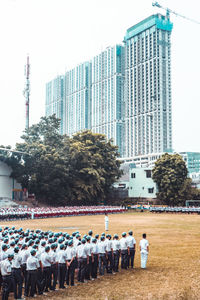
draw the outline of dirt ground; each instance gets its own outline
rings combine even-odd
[[[135,260],[135,269],[125,270],[119,272],[115,275],[106,275],[94,281],[83,284],[78,283],[77,286],[67,288],[65,291],[58,291],[50,293],[46,296],[35,298],[38,299],[51,299],[59,300],[63,299],[86,300],[119,300],[123,299],[132,300],[172,300],[176,299],[181,300],[200,300],[200,215],[167,214],[135,213],[130,213],[109,215],[109,233],[113,235],[115,232],[121,236],[121,232],[132,229],[137,242],[137,250]],[[2,222],[0,225],[9,225],[18,227],[57,231],[61,231],[71,233],[76,230],[79,230],[81,234],[86,234],[90,228],[95,233],[100,233],[104,232],[104,216],[100,215],[98,216],[86,216],[24,221]],[[145,231],[150,244],[150,251],[146,270],[140,270],[140,256],[138,247],[141,236]]]

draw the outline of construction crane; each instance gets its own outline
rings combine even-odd
[[[189,18],[174,11],[168,8],[162,6],[156,1],[152,3],[152,6],[155,6],[162,9],[166,10],[166,16],[169,17],[171,12],[173,14],[175,15],[183,18],[192,22],[197,23],[195,24],[200,24],[200,22],[197,21],[193,19]]]
[[[25,128],[28,129],[29,127],[29,109],[30,93],[30,81],[29,79],[30,71],[29,56],[27,56],[27,62],[25,66],[25,76],[26,80],[25,84],[25,88],[23,92],[24,95],[26,100],[25,99],[26,111],[26,124]]]

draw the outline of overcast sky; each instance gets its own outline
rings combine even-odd
[[[20,141],[20,137],[25,127],[25,100],[22,93],[25,85],[24,70],[27,54],[30,55],[31,73],[30,124],[37,123],[45,111],[45,84],[59,74],[62,74],[68,69],[91,58],[107,47],[122,42],[126,29],[154,13],[166,13],[162,10],[151,6],[152,0],[66,0],[0,0],[0,26],[1,30],[0,41],[0,144],[15,146],[15,143]],[[171,14],[171,19],[174,24],[172,35],[172,82],[173,122],[173,147],[175,151],[200,151],[200,29],[200,25],[185,20]],[[186,16],[200,21],[200,0],[160,0],[160,4]]]

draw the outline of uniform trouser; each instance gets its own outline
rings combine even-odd
[[[75,268],[75,264],[74,260],[73,260],[70,265],[71,266],[68,266],[66,274],[66,281],[67,285],[69,285],[69,281],[71,281],[71,286],[75,285],[74,284],[74,278]],[[71,260],[67,261],[70,262],[70,261]]]
[[[98,262],[98,254],[94,254],[93,257],[92,267],[91,274],[92,278],[97,278],[97,274]]]
[[[66,273],[66,264],[64,263],[59,263],[58,266],[58,272],[59,284],[59,288],[64,288],[64,284]]]
[[[129,267],[130,266],[130,262],[131,262],[131,266],[133,269],[134,264],[135,250],[134,248],[130,248],[130,254],[128,256],[128,262],[127,266]]]
[[[35,291],[36,293],[36,288],[37,274],[37,270],[33,270],[31,271],[27,271],[27,280],[25,289],[25,293],[24,295],[28,297],[29,295],[29,289],[30,291],[30,297],[34,297]]]
[[[49,287],[50,289],[51,277],[51,270],[50,268],[52,267],[48,266],[50,267],[44,267],[43,270],[43,281],[44,279],[43,286],[43,290],[46,292],[48,292]]]
[[[53,264],[51,267],[51,283],[50,288],[51,290],[55,290],[56,288],[58,273],[58,271],[57,264]]]
[[[107,273],[112,273],[113,267],[113,256],[112,251],[108,251],[110,252],[107,252],[107,266],[106,264]]]
[[[119,259],[120,255],[119,250],[115,250],[117,251],[114,251],[114,259],[113,268],[114,272],[118,272],[119,266]]]
[[[144,250],[142,251],[141,252],[141,268],[146,268],[147,261],[148,257],[148,252]]]
[[[78,266],[79,270],[78,275],[78,281],[83,282],[84,282],[85,275],[85,271],[87,263],[87,258],[79,258],[78,261]]]
[[[127,265],[128,255],[128,250],[121,250],[121,268],[123,269],[127,269]]]
[[[43,274],[41,267],[39,267],[37,271],[37,276],[36,285],[37,291],[39,295],[43,294],[44,281]]]
[[[0,275],[0,291],[1,289],[1,288],[3,280],[1,273]]]
[[[109,226],[109,222],[105,222],[105,230],[108,231]]]
[[[26,286],[27,277],[26,264],[22,264],[22,273],[23,275],[24,287]]]
[[[99,273],[100,275],[104,275],[105,268],[107,263],[106,260],[106,255],[104,254],[99,254]]]
[[[89,263],[87,265],[86,263],[85,275],[85,279],[90,280],[92,265],[92,258],[90,255],[89,259]]]
[[[22,287],[23,279],[21,273],[21,268],[13,268],[12,270],[12,274],[14,281],[14,295],[15,299],[20,299],[22,296]]]
[[[2,300],[8,300],[9,295],[9,291],[10,292],[12,288],[12,282],[13,284],[12,276],[10,275],[6,275],[8,276],[2,276],[3,281],[2,288]]]

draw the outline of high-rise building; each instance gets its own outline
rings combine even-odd
[[[93,58],[92,63],[92,99],[91,122],[91,128],[93,132],[105,134],[108,139],[113,139],[114,144],[118,145],[120,154],[123,155],[123,92],[124,74],[123,61],[124,47],[121,45],[117,45],[113,47],[109,47],[98,55]]]
[[[46,84],[46,97],[45,110],[45,114],[47,117],[52,115],[55,114],[57,118],[61,119],[60,130],[60,134],[64,134],[65,133],[63,129],[64,118],[63,117],[63,110],[64,90],[64,76],[57,76],[56,78]]]
[[[79,131],[87,129],[91,129],[91,62],[86,62],[77,66],[71,70],[66,72],[64,79],[64,100],[63,109],[64,107],[63,114],[63,125],[64,133],[70,136]]]
[[[70,136],[79,130],[90,129],[94,132],[105,134],[108,139],[112,138],[114,143],[119,147],[120,156],[126,158],[132,158],[172,151],[171,81],[171,43],[170,38],[173,25],[170,21],[168,16],[164,16],[157,14],[149,17],[137,24],[127,30],[124,40],[124,46],[120,45],[109,47],[96,56],[90,61],[80,64],[73,69],[66,72],[65,76],[59,76],[47,84],[46,89],[46,115],[48,116],[55,113],[57,117],[61,118],[61,133],[66,134]]]
[[[172,148],[172,127],[171,104],[171,44],[170,39],[173,26],[168,17],[157,14],[151,16],[127,30],[124,40],[125,46],[125,79],[124,94],[126,106],[125,111],[125,133],[126,157],[133,157],[153,153],[158,153],[168,151]]]

